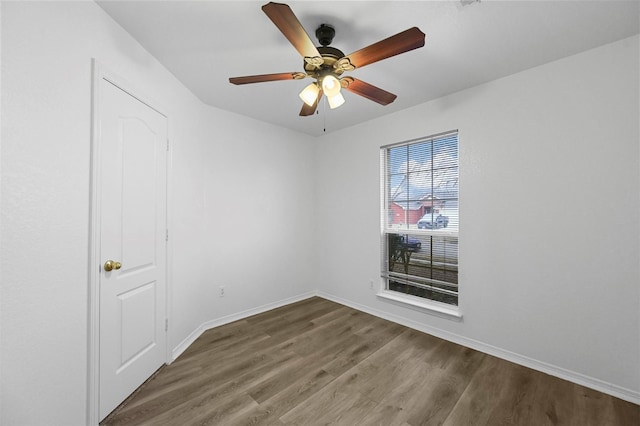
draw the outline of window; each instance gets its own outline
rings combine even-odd
[[[404,301],[456,309],[458,302],[458,255],[459,199],[458,132],[454,131],[381,148],[381,166],[383,202],[381,215],[382,221],[382,276],[386,282],[383,294]]]

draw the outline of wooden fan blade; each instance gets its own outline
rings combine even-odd
[[[304,78],[305,74],[298,72],[293,72],[289,73],[282,73],[268,74],[248,76],[238,77],[234,77],[228,79],[230,83],[238,85],[272,81],[289,80]]]
[[[317,108],[317,106],[321,98],[323,93],[321,89],[318,94],[317,98],[315,102],[312,106],[310,106],[303,102],[303,105],[301,110],[299,114],[301,116],[309,116],[314,114]]]
[[[350,54],[345,57],[353,67],[357,68],[412,50],[423,47],[425,43],[425,34],[415,27],[409,29],[388,38],[380,41]]]
[[[297,18],[288,5],[278,3],[270,2],[262,7],[263,12],[268,16],[289,41],[304,58],[322,58],[316,47],[302,26]]]
[[[393,102],[398,97],[394,94],[386,91],[363,81],[355,79],[351,77],[347,77],[342,80],[347,80],[349,84],[344,88],[351,92],[357,94],[382,105],[387,105]]]

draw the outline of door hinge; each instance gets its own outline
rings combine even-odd
[[[169,237],[168,229],[166,229],[165,240],[166,241],[168,241]]]
[[[166,150],[169,151],[169,140],[167,137],[167,139],[166,143],[167,141]]]
[[[168,330],[168,326],[169,322],[168,318],[166,319],[165,320],[165,332],[169,331]]]

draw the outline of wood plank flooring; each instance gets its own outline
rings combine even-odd
[[[106,426],[131,425],[346,425],[416,426],[421,425],[517,425],[640,426],[640,407],[598,392],[443,340],[321,298],[312,298],[207,331],[172,364],[162,369],[100,424]]]

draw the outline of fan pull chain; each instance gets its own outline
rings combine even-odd
[[[326,133],[326,115],[327,117],[326,110],[326,105],[327,103],[326,98],[323,98],[323,132]]]

